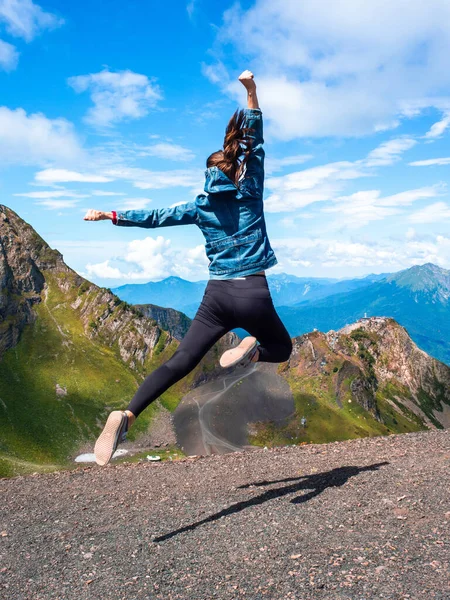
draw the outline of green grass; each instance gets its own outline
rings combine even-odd
[[[326,443],[364,437],[419,431],[425,429],[423,422],[415,415],[402,406],[403,414],[399,413],[387,401],[383,391],[377,392],[377,405],[383,419],[382,423],[352,399],[349,389],[350,379],[344,380],[345,392],[342,398],[343,407],[339,408],[336,402],[331,377],[291,377],[288,380],[293,393],[295,405],[295,414],[287,423],[281,426],[274,423],[256,424],[254,433],[250,438],[250,444],[272,447],[287,444],[316,443]],[[307,419],[306,427],[302,427],[301,420],[303,416]],[[387,389],[391,396],[394,392],[394,387]]]
[[[47,301],[34,306],[37,316],[36,322],[26,327],[17,346],[5,353],[0,364],[0,477],[71,466],[73,458],[83,445],[93,444],[110,410],[126,407],[146,374],[167,360],[177,347],[177,342],[168,343],[168,334],[162,331],[156,352],[134,371],[122,361],[117,344],[110,345],[98,334],[85,333],[79,312],[70,306],[78,296],[79,288],[70,288],[68,293],[61,290],[51,275],[46,274],[49,289]],[[171,411],[175,409],[193,378],[194,372],[187,381],[179,382],[161,397],[160,402]],[[129,435],[131,441],[147,430],[158,409],[153,403],[137,420]],[[56,396],[56,384],[68,391],[66,396]],[[88,321],[94,321],[100,311],[105,311],[108,307],[96,305],[96,313]],[[102,293],[93,288],[89,295]],[[115,310],[123,312],[123,307],[118,305]],[[81,294],[87,294],[86,285]],[[71,283],[70,276],[65,278]]]

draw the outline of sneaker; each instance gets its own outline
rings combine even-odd
[[[219,362],[223,368],[227,368],[239,365],[243,367],[248,366],[252,361],[257,351],[257,341],[255,337],[249,336],[243,339],[238,346],[226,351],[221,357]]]
[[[98,465],[103,466],[109,463],[119,443],[125,440],[128,429],[128,417],[126,413],[122,411],[113,411],[109,416],[102,432],[96,442],[94,450],[95,458]]]

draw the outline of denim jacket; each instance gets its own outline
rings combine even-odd
[[[204,189],[205,193],[199,194],[195,201],[169,208],[149,210],[130,210],[118,213],[116,224],[120,226],[134,226],[149,228],[194,224],[199,227],[206,241],[205,248],[209,263],[210,279],[226,279],[249,275],[273,266],[278,262],[268,240],[263,209],[264,163],[262,115],[260,109],[245,109],[246,125],[254,131],[248,136],[252,138],[252,150],[244,174],[237,185],[215,166],[207,169]]]

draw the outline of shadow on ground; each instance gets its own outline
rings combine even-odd
[[[366,471],[377,471],[380,467],[390,464],[387,462],[382,462],[363,467],[348,466],[337,468],[322,473],[273,481],[263,481],[242,485],[239,489],[244,489],[280,483],[295,482],[291,485],[271,489],[259,495],[248,500],[236,503],[225,509],[201,520],[158,537],[154,538],[153,542],[162,542],[182,533],[193,531],[202,525],[216,521],[223,517],[238,513],[250,507],[259,505],[265,502],[304,490],[312,490],[307,493],[292,499],[290,503],[297,504],[304,503],[319,495],[326,489],[332,487],[341,487],[352,477]]]

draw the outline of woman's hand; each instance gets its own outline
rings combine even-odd
[[[112,220],[113,216],[112,212],[105,212],[93,209],[89,209],[84,217],[84,220],[89,221]]]
[[[256,85],[254,80],[254,76],[252,72],[248,70],[246,70],[239,75],[239,80],[244,86],[247,90],[249,92],[256,90]]]
[[[243,84],[247,91],[247,107],[250,109],[260,109],[256,91],[256,86],[253,73],[249,70],[245,70],[239,77],[239,81]]]

